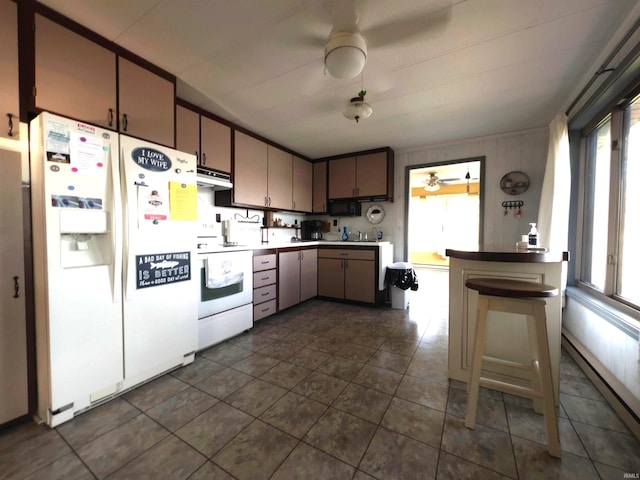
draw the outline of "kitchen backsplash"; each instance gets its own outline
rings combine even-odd
[[[291,228],[270,228],[263,232],[259,227],[263,225],[264,212],[260,210],[238,208],[220,207],[214,205],[214,193],[212,189],[198,188],[198,216],[200,227],[198,236],[216,237],[218,243],[222,244],[224,240],[223,231],[223,220],[234,220],[251,223],[243,224],[248,228],[240,228],[241,243],[253,245],[260,244],[263,240],[272,243],[290,242],[294,236],[300,237],[300,230],[294,227],[306,219],[319,219],[327,221],[331,226],[330,231],[323,234],[324,240],[342,240],[342,230],[345,225],[351,234],[351,239],[358,239],[358,232],[366,233],[369,239],[375,239],[376,229],[382,231],[384,241],[391,241],[392,235],[392,221],[383,221],[375,226],[368,221],[365,213],[373,203],[362,203],[362,217],[331,217],[327,215],[308,215],[289,212],[273,212],[274,219],[280,219],[281,225],[291,225]],[[385,210],[389,209],[390,202],[377,202]],[[250,228],[255,222],[258,228]]]

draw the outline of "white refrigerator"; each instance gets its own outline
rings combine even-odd
[[[38,416],[52,427],[72,418],[76,414],[177,366],[192,362],[197,345],[198,287],[195,250],[197,213],[196,157],[184,153],[47,113],[43,113],[30,123],[30,137],[38,393]]]

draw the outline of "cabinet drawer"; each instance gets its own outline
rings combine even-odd
[[[254,322],[273,314],[276,313],[276,299],[269,301],[259,305],[254,305],[254,314],[253,318]]]
[[[253,287],[256,288],[263,287],[267,285],[276,284],[276,270],[274,269],[272,270],[267,270],[263,271],[255,272],[253,276]]]
[[[253,291],[253,303],[256,304],[262,303],[276,298],[276,284],[270,285],[264,287],[258,288]]]
[[[376,254],[375,250],[367,250],[345,249],[318,249],[318,257],[325,258],[350,259],[359,260],[375,260]]]
[[[253,271],[257,272],[265,270],[274,269],[276,268],[276,254],[269,254],[267,255],[253,256]]]

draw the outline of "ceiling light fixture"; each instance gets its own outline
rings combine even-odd
[[[365,119],[369,117],[372,113],[372,108],[369,103],[364,100],[364,95],[365,97],[367,91],[361,90],[357,97],[352,97],[347,104],[343,114],[347,119],[354,120],[358,123],[360,119]]]
[[[324,61],[325,69],[333,76],[337,78],[353,78],[362,72],[367,58],[367,49],[363,38],[359,33],[337,32],[332,32],[329,40],[325,48],[325,54]]]
[[[439,190],[440,188],[440,181],[438,177],[437,177],[435,173],[430,173],[430,177],[429,178],[425,183],[424,189],[429,192],[434,192]]]

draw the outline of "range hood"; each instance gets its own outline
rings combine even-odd
[[[230,180],[230,175],[202,168],[197,168],[197,185],[200,187],[216,190],[230,190],[233,186]]]

